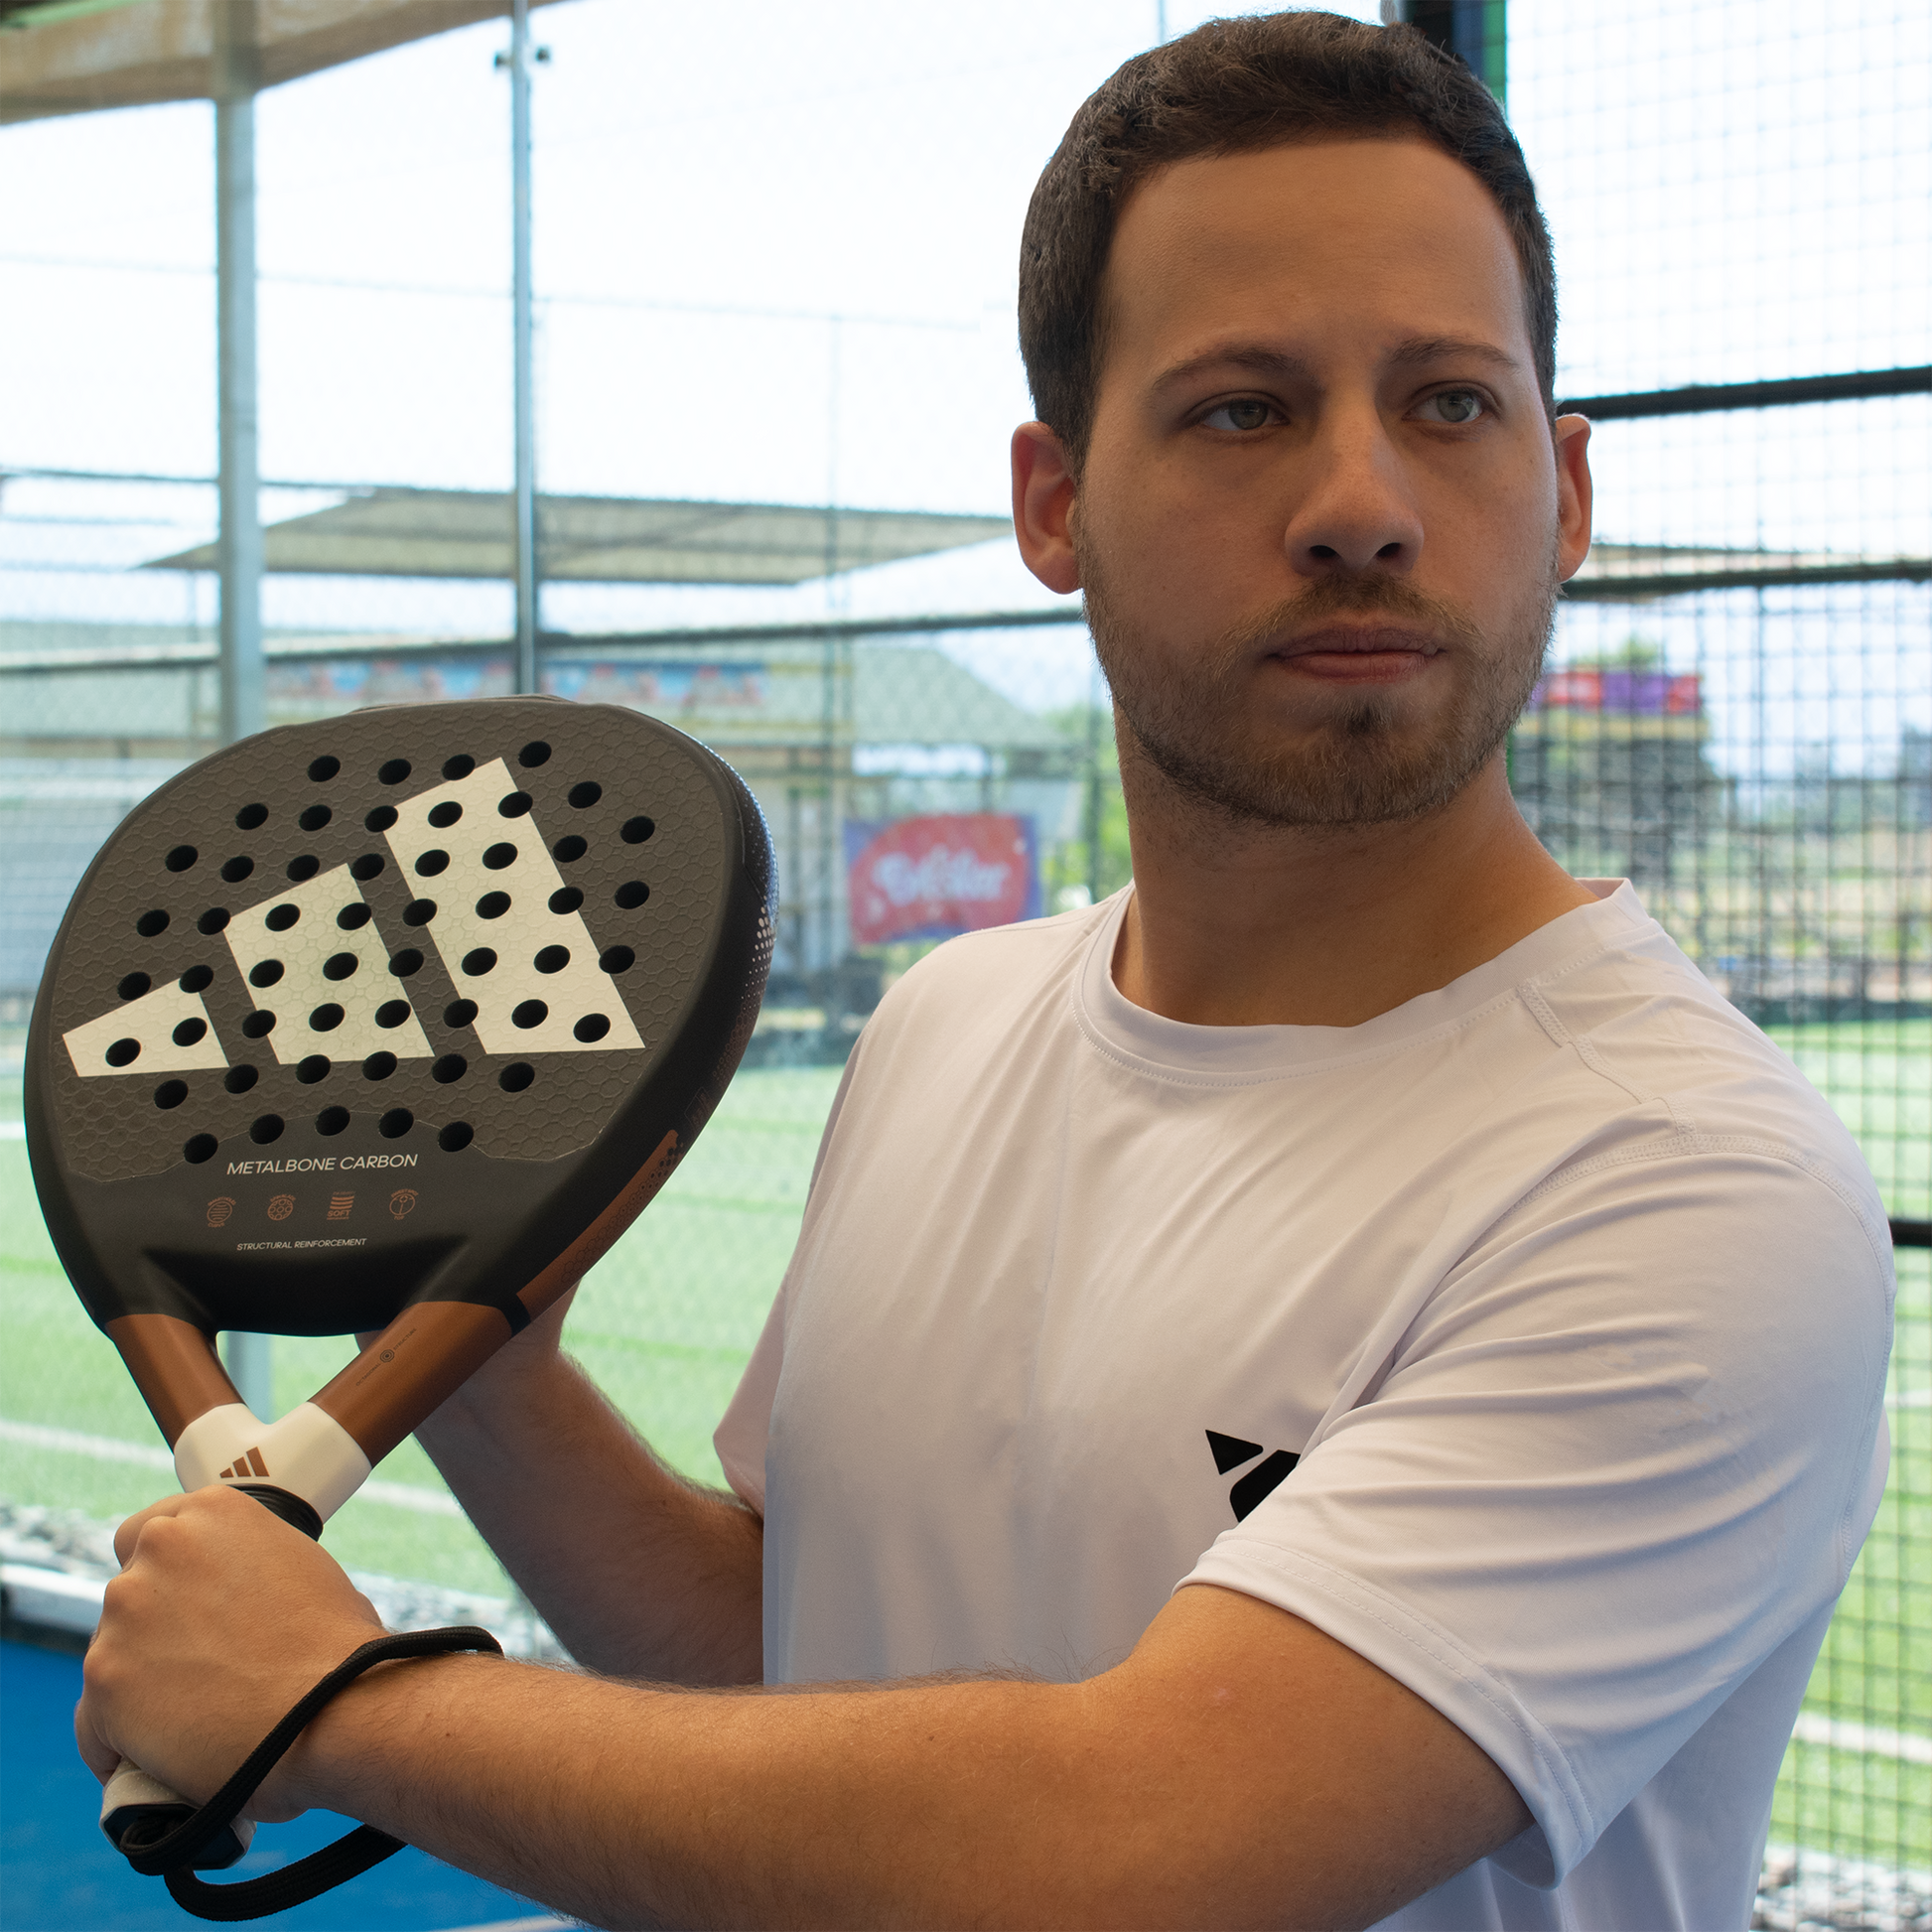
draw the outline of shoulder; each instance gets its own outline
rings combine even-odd
[[[974,1092],[979,1108],[1037,1133],[1047,1118],[1036,1089],[1048,1065],[1063,1061],[1065,1043],[1072,1035],[1070,984],[1108,920],[1107,903],[1077,912],[960,935],[934,949],[892,985],[854,1043],[814,1168],[806,1225],[808,1238],[858,1172],[877,1174],[883,1162],[903,1179],[909,1166],[920,1170],[919,1187],[944,1187],[959,1158],[958,1118]]]
[[[1851,1131],[1790,1055],[1719,993],[1654,920],[1640,914],[1608,934],[1601,946],[1520,984],[1518,994],[1561,1048],[1575,1055],[1577,1076],[1608,1092],[1609,1105],[1586,1162],[1595,1165],[1700,1156],[1721,1165],[1766,1165],[1832,1193],[1876,1239],[1885,1235],[1883,1213],[1870,1173]]]
[[[863,1035],[877,1048],[886,1041],[935,1029],[1009,1028],[1021,1011],[1056,1000],[1063,994],[1099,931],[1110,922],[1119,895],[1094,905],[1051,917],[985,929],[949,939],[919,961],[889,990]]]

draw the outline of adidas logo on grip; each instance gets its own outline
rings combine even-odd
[[[270,1473],[258,1448],[251,1448],[243,1457],[238,1457],[232,1465],[219,1471],[220,1479],[266,1479]]]

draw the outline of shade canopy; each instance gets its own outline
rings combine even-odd
[[[1008,517],[760,504],[578,496],[540,496],[537,511],[539,570],[547,581],[733,584],[786,584],[1010,536]],[[271,572],[452,578],[508,578],[513,570],[513,510],[508,493],[379,487],[330,507],[268,526],[264,532],[265,568]],[[211,543],[151,561],[147,568],[211,570],[217,566]]]
[[[0,123],[215,95],[216,9],[231,41],[250,51],[254,86],[270,86],[415,40],[509,13],[508,0],[42,0],[39,5],[0,0]]]

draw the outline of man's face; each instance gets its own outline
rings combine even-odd
[[[1514,252],[1502,217],[1474,176],[1425,142],[1394,139],[1297,146],[1172,165],[1132,194],[1118,223],[1106,280],[1107,326],[1094,431],[1068,524],[1098,650],[1123,717],[1148,758],[1181,788],[1238,819],[1269,824],[1364,824],[1412,817],[1448,802],[1493,758],[1538,675],[1558,583],[1581,563],[1588,538],[1582,422],[1567,418],[1557,449],[1539,397]]]

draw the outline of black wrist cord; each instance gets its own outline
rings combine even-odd
[[[346,1881],[403,1849],[403,1841],[365,1824],[290,1866],[242,1881],[213,1885],[195,1875],[195,1862],[231,1824],[246,1801],[315,1716],[344,1688],[377,1663],[459,1652],[502,1654],[499,1642],[481,1626],[458,1626],[384,1636],[361,1645],[296,1704],[208,1802],[178,1823],[164,1816],[133,1825],[120,1839],[120,1848],[136,1872],[163,1876],[172,1895],[185,1910],[207,1921],[230,1922],[253,1919],[292,1908]]]

